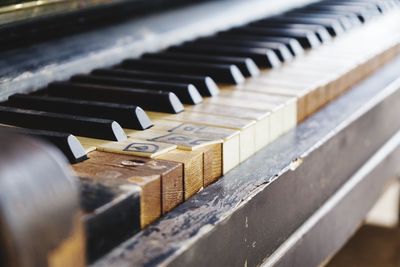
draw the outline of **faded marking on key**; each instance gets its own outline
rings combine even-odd
[[[126,147],[122,150],[125,151],[141,152],[148,153],[154,153],[158,151],[159,150],[159,146],[154,144],[135,143],[131,143]]]
[[[103,151],[107,152],[132,155],[140,156],[144,157],[153,158],[161,155],[173,150],[177,148],[177,146],[173,144],[170,144],[158,142],[141,140],[129,138],[125,141],[121,142],[110,142],[98,145],[96,149],[99,151]]]

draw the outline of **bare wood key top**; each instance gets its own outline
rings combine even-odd
[[[158,176],[161,180],[161,210],[163,214],[169,211],[178,205],[183,201],[183,165],[179,163],[164,160],[152,159],[134,156],[119,154],[96,151],[89,154],[90,158],[87,162],[93,164],[115,167],[121,168],[130,172],[134,176]]]

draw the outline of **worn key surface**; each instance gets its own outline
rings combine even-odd
[[[222,144],[223,140],[219,138],[206,138],[193,135],[188,135],[154,129],[152,129],[145,131],[126,131],[129,137],[150,141],[163,142],[177,145],[178,149],[190,151],[203,151],[203,183],[208,185],[222,176],[223,168],[223,155]]]
[[[220,127],[230,129],[236,130],[240,130],[240,161],[243,161],[249,157],[254,153],[256,149],[255,144],[255,127],[256,121],[251,119],[243,119],[231,117],[223,116],[218,116],[210,114],[204,114],[192,112],[186,112],[179,114],[171,115],[160,113],[149,112],[148,114],[153,120],[157,119],[177,121],[189,123],[202,124],[206,126]]]
[[[49,85],[48,89],[42,92],[48,95],[53,96],[86,100],[90,100],[107,102],[123,104],[136,105],[140,106],[145,109],[162,112],[171,113],[178,113],[183,111],[183,106],[181,102],[175,94],[170,92],[154,91],[142,89],[129,89],[125,88],[99,85],[78,84],[67,82],[57,82]]]
[[[153,128],[152,129],[166,132],[177,133],[208,139],[219,139],[223,140],[222,147],[222,170],[223,174],[227,173],[230,170],[236,166],[241,162],[239,157],[240,153],[240,131],[236,130],[216,127],[208,126],[200,124],[179,122],[180,121],[173,121],[157,119]]]

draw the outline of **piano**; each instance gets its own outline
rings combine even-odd
[[[400,135],[400,0],[288,0],[278,1],[250,0],[190,1],[178,0],[44,1],[3,1],[0,5],[0,186],[0,266],[7,266],[320,266],[338,251],[357,229],[369,210],[389,183],[399,176]]]

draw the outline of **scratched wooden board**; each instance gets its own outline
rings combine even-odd
[[[155,221],[155,220],[161,216],[162,207],[161,204],[161,175],[142,175],[140,171],[136,172],[124,168],[111,166],[103,164],[92,163],[88,160],[81,163],[71,166],[78,176],[89,179],[92,179],[97,182],[106,186],[107,186],[107,183],[113,183],[117,180],[124,182],[129,185],[130,184],[139,185],[142,189],[142,193],[140,206],[141,208],[141,226],[144,227]]]
[[[89,158],[88,162],[101,165],[122,168],[130,171],[132,175],[140,177],[143,176],[151,176],[155,175],[161,177],[161,193],[162,197],[161,201],[162,209],[162,213],[165,213],[171,210],[183,201],[183,168],[182,164],[164,160],[159,160],[127,155],[121,154],[102,152],[96,152],[89,153]]]
[[[394,133],[400,129],[398,117],[400,96],[399,85],[395,87],[387,87],[393,80],[399,77],[400,57],[394,63],[387,66],[305,121],[297,128],[262,150],[221,179],[178,207],[151,228],[137,235],[93,266],[125,265],[138,266],[162,264],[166,266],[233,266],[240,265],[257,266],[271,254],[330,196]],[[370,128],[371,120],[375,122],[376,127]],[[332,165],[332,156],[336,161]],[[178,232],[174,229],[185,229]]]
[[[130,155],[161,159],[181,163],[183,166],[184,194],[185,200],[203,188],[204,180],[204,174],[209,175],[205,177],[206,183],[218,179],[214,176],[219,172],[219,168],[215,168],[215,164],[221,165],[221,169],[223,163],[220,158],[215,157],[216,153],[215,151],[216,147],[212,146],[210,150],[206,149],[190,150],[191,149],[186,150],[176,149],[177,145],[153,141],[149,141],[144,139],[137,139],[129,138],[125,141],[119,142],[112,142],[105,140],[89,139],[86,144],[84,139],[80,137],[79,138],[83,144],[95,145],[97,151],[110,152],[110,153]],[[204,164],[204,159],[216,159],[220,161],[211,165],[208,161],[209,168],[207,172],[203,172]],[[220,143],[220,141],[216,142],[214,141],[210,144]],[[207,153],[206,157],[203,156]]]
[[[295,97],[280,95],[264,93],[254,92],[250,91],[245,88],[242,90],[236,90],[231,87],[225,86],[227,87],[221,87],[220,96],[228,98],[239,98],[244,100],[255,101],[260,101],[264,103],[265,108],[270,109],[272,114],[271,118],[270,129],[270,138],[269,142],[273,141],[282,134],[296,126],[297,122],[297,102]]]
[[[285,123],[287,118],[285,118],[286,112],[286,106],[282,103],[273,103],[265,101],[261,99],[257,99],[249,97],[245,98],[238,97],[234,96],[228,97],[216,97],[209,99],[207,103],[220,106],[223,109],[228,106],[233,107],[245,113],[245,109],[251,107],[252,110],[260,111],[264,111],[264,114],[262,118],[257,120],[256,125],[256,135],[255,139],[256,145],[256,150],[260,149],[284,133],[285,129]],[[265,117],[269,118],[269,121],[264,119]]]
[[[159,131],[151,129],[152,130],[138,131],[131,131],[127,132],[128,136],[137,139],[143,139],[149,141],[163,142],[177,145],[178,149],[190,151],[201,151],[203,154],[203,184],[207,185],[218,179],[222,175],[223,161],[222,139],[217,139],[213,140],[195,136],[168,132],[166,131]],[[165,156],[168,157],[169,153],[166,153]]]
[[[179,150],[175,150],[155,158],[181,163],[183,164],[184,182],[183,188],[184,192],[184,200],[188,199],[203,188],[204,166],[204,159],[203,152],[199,150],[189,151]]]

